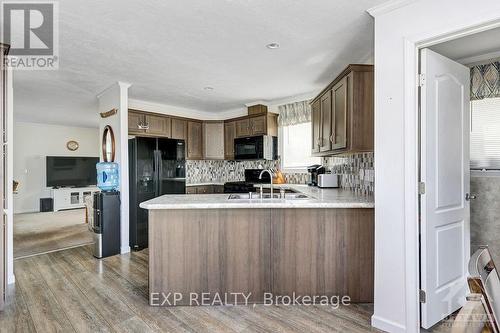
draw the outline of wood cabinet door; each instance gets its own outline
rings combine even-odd
[[[331,135],[332,149],[335,150],[339,149],[343,149],[347,147],[347,128],[348,120],[347,122],[348,112],[348,77],[346,76],[337,84],[332,88],[332,107],[333,105],[332,114],[331,125],[332,131]]]
[[[321,131],[320,144],[319,151],[322,152],[331,151],[332,136],[331,138],[332,120],[332,92],[328,91],[320,98],[321,110]]]
[[[250,136],[250,121],[247,117],[247,119],[238,120],[235,122],[236,130],[236,137],[243,137]]]
[[[234,150],[235,128],[235,122],[228,122],[224,124],[224,158],[227,160],[233,160],[234,158]]]
[[[213,185],[213,193],[218,194],[224,193],[224,186],[222,185]]]
[[[171,137],[174,139],[183,140],[187,140],[187,121],[182,119],[172,118],[171,121]]]
[[[186,186],[186,194],[197,194],[197,187],[195,186]]]
[[[200,122],[188,121],[188,126],[187,151],[187,159],[203,159],[203,144],[202,127],[202,123]]]
[[[161,116],[146,115],[146,133],[153,135],[165,137],[171,137],[171,120],[169,117]]]
[[[266,135],[267,133],[267,116],[265,115],[263,116],[262,116],[250,118],[250,125],[251,135]]]
[[[204,140],[203,144],[204,148],[204,159],[224,159],[224,122],[205,122],[204,125],[204,129],[203,134]]]
[[[311,112],[312,134],[312,153],[318,153],[319,151],[321,136],[321,107],[320,100],[316,100],[311,106]]]
[[[138,134],[146,132],[144,131],[146,130],[140,128],[143,126],[145,122],[144,120],[144,116],[143,114],[129,111],[128,114],[128,132],[132,134]]]
[[[202,186],[197,186],[197,194],[213,194],[214,192],[214,190],[212,185],[200,185]]]

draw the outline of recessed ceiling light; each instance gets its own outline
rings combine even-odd
[[[207,86],[203,88],[205,89],[203,90],[210,91],[214,90],[214,88],[210,86]]]
[[[276,42],[272,42],[274,43],[270,43],[266,45],[267,48],[272,49],[278,49],[280,46],[280,44]]]

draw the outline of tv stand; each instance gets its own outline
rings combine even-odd
[[[101,190],[96,186],[91,186],[87,187],[64,187],[54,188],[50,191],[53,199],[54,212],[66,209],[85,208],[85,197],[92,195],[96,192],[98,192]]]

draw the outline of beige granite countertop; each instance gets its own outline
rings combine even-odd
[[[186,184],[186,187],[201,186],[218,185],[224,185],[224,182],[217,182],[213,181],[215,182],[210,182],[194,183]]]
[[[238,208],[374,208],[374,201],[373,196],[366,196],[358,195],[349,190],[337,189],[322,189],[305,185],[282,184],[284,185],[275,185],[276,188],[285,187],[293,189],[309,196],[309,199],[299,199],[295,200],[285,199],[246,199],[228,200],[229,194],[186,194],[164,195],[142,203],[141,202],[140,207],[148,210],[157,209],[215,209]]]

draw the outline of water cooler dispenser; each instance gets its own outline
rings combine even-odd
[[[102,258],[115,255],[120,253],[120,192],[116,191],[109,191],[107,192],[103,192],[95,193],[93,199],[93,205],[92,228],[94,240],[95,241],[93,255],[97,258]]]

